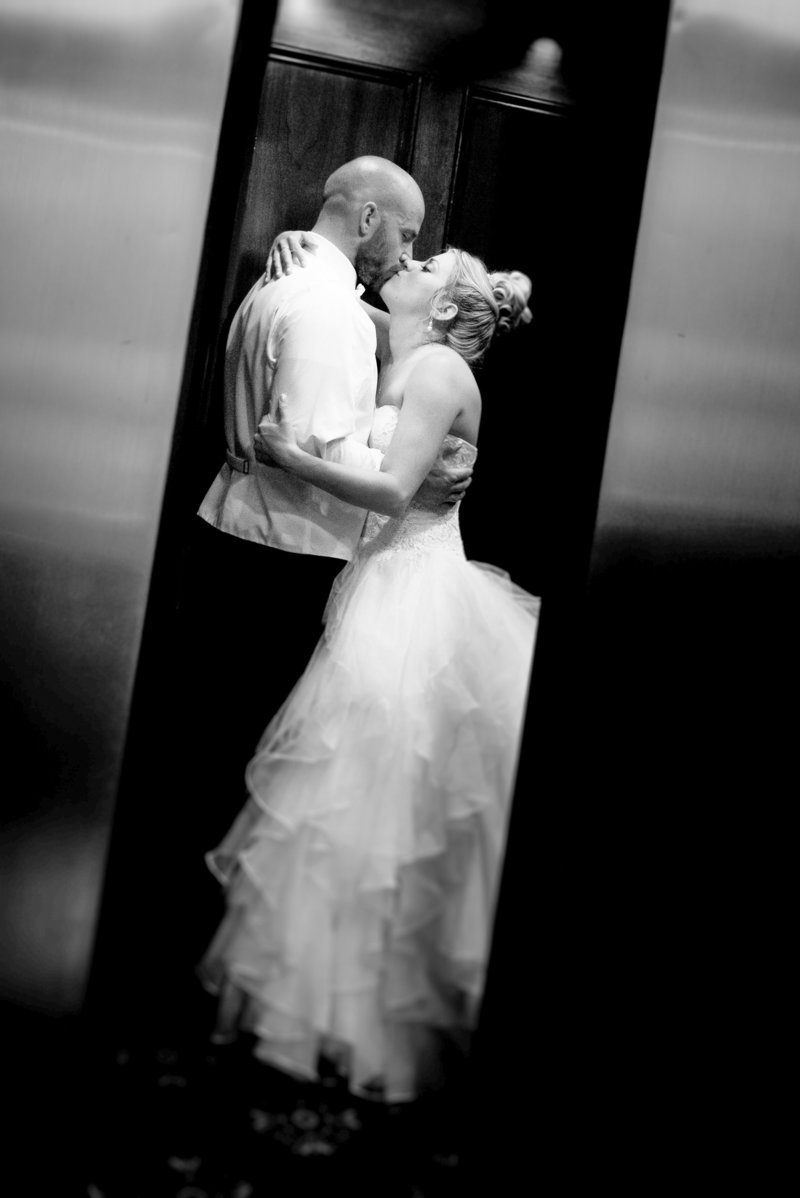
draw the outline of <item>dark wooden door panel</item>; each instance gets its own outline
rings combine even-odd
[[[432,78],[422,78],[415,132],[414,152],[410,170],[423,192],[426,208],[424,224],[414,250],[415,257],[424,259],[440,251],[444,246],[464,105],[464,88],[453,87]]]
[[[321,206],[324,181],[335,168],[359,154],[374,153],[410,167],[419,86],[418,77],[405,72],[361,67],[357,64],[277,53],[271,57],[266,74],[251,168],[239,211],[237,247],[233,256],[228,298],[239,299],[263,268],[265,252],[276,232],[289,228],[307,228],[312,225]]]
[[[470,95],[466,103],[450,219],[447,234],[450,241],[485,258],[492,267],[511,266],[531,272],[536,261],[539,276],[550,271],[556,247],[553,236],[563,205],[561,186],[570,145],[571,123],[562,113],[503,97],[478,94]]]

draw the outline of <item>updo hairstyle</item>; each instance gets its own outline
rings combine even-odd
[[[505,335],[521,323],[528,323],[533,317],[527,305],[532,289],[531,279],[519,271],[489,273],[480,259],[464,251],[448,247],[455,254],[455,265],[451,278],[433,297],[431,321],[436,333],[435,339],[442,341],[460,354],[472,368],[478,366],[495,336]],[[453,302],[459,310],[453,318],[438,318],[436,309]]]

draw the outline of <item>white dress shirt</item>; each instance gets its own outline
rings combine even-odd
[[[374,412],[377,377],[375,326],[359,304],[355,270],[347,258],[327,239],[311,233],[317,247],[306,267],[267,285],[263,278],[253,286],[235,315],[228,338],[225,366],[225,424],[228,457],[199,509],[199,515],[222,531],[283,550],[347,559],[352,557],[367,513],[275,467],[255,461],[252,443],[260,422],[268,414],[274,417],[278,395],[285,395],[283,409],[302,447],[322,458],[379,469],[383,454],[367,446]]]

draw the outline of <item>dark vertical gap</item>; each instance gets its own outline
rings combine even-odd
[[[451,230],[454,214],[454,207],[456,200],[456,182],[458,178],[464,134],[464,130],[470,95],[470,87],[465,87],[462,94],[461,106],[456,146],[451,177],[448,183],[448,201],[445,215],[443,247],[451,244]]]
[[[488,1186],[526,1175],[534,1182],[557,1177],[559,1193],[634,1182],[666,1100],[648,1070],[659,1031],[647,1022],[654,1009],[645,1001],[645,981],[637,967],[637,938],[648,933],[644,919],[638,920],[635,882],[646,857],[629,860],[630,828],[619,827],[609,795],[628,734],[607,717],[600,737],[592,722],[619,702],[612,661],[587,703],[585,597],[593,532],[669,16],[668,3],[587,13],[568,6],[556,36],[564,49],[564,76],[576,100],[574,153],[568,171],[566,227],[571,231],[562,255],[566,295],[554,352],[561,364],[552,382],[549,450],[559,464],[548,501],[560,533],[551,553],[487,985],[473,1064],[466,1166]]]

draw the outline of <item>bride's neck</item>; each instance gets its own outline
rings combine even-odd
[[[407,357],[417,349],[429,343],[431,339],[427,331],[425,322],[420,319],[404,315],[396,317],[391,315],[389,329],[389,344],[392,363],[395,364]]]

